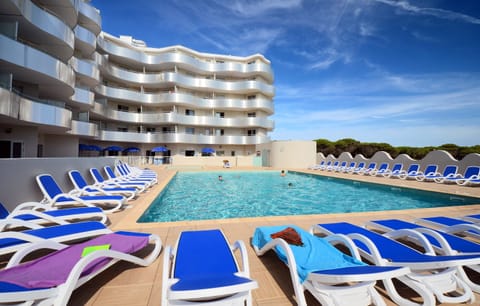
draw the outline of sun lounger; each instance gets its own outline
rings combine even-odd
[[[24,305],[38,304],[45,305],[67,305],[73,291],[117,262],[124,261],[143,266],[148,266],[157,258],[161,250],[161,241],[159,237],[151,234],[128,232],[119,232],[115,233],[109,233],[79,244],[69,245],[62,244],[47,240],[36,243],[18,253],[11,259],[6,268],[0,271],[0,303],[26,303]],[[48,248],[56,251],[29,262],[21,263],[25,256],[36,250]],[[139,257],[132,254],[145,248],[151,241],[156,247],[145,257]]]
[[[348,162],[345,161],[341,162],[338,166],[333,168],[332,171],[337,172],[341,172],[347,167],[347,163]]]
[[[68,173],[70,179],[74,187],[77,192],[76,195],[123,195],[129,200],[133,199],[137,194],[137,189],[133,187],[110,187],[106,186],[101,188],[93,185],[89,185],[78,170],[70,170]]]
[[[109,180],[117,182],[125,182],[132,183],[143,184],[147,187],[151,187],[152,183],[152,181],[148,179],[138,179],[125,177],[121,175],[116,175],[114,170],[109,166],[104,166],[104,170],[107,175],[109,179]]]
[[[417,237],[418,241],[423,239],[425,247],[430,246],[425,237],[418,232],[412,230],[408,230],[397,232],[393,235],[385,236],[362,227],[345,222],[337,222],[339,223],[320,224],[313,226],[311,230],[328,235],[331,234],[342,234],[346,235],[352,239],[358,247],[360,253],[363,257],[377,265],[386,266],[394,265],[397,266],[406,266],[410,268],[413,273],[408,276],[419,281],[431,291],[434,293],[439,302],[444,303],[460,303],[469,301],[472,302],[474,298],[473,292],[464,279],[462,279],[464,266],[476,265],[480,263],[480,256],[476,255],[436,255],[431,247],[425,254],[393,239],[400,239],[406,237]]]
[[[325,164],[325,161],[322,161],[318,164],[316,164],[308,167],[307,169],[312,170],[318,170],[322,168]]]
[[[367,226],[383,232],[389,232],[405,230],[405,229],[414,230],[422,233],[437,253],[446,255],[467,254],[473,254],[480,255],[480,244],[474,242],[449,233],[440,231],[417,224],[397,219],[388,219],[386,220],[376,220],[368,222]],[[462,278],[472,289],[474,291],[478,293],[480,292],[480,285],[475,282],[475,280],[470,279],[466,273],[463,273]],[[419,241],[415,236],[407,236],[406,239],[423,247],[423,241]],[[468,267],[480,273],[480,265],[472,265]]]
[[[339,161],[335,161],[333,164],[329,165],[324,169],[327,171],[334,171],[334,169],[336,169],[339,165]]]
[[[478,166],[468,166],[465,171],[464,175],[458,174],[454,177],[448,178],[445,179],[444,183],[450,183],[448,182],[457,183],[458,185],[467,186],[471,186],[480,184],[480,167]]]
[[[383,174],[388,172],[389,171],[388,166],[389,168],[389,164],[387,163],[381,163],[378,169],[373,169],[367,174],[370,174],[372,176],[383,176]]]
[[[414,179],[416,176],[420,174],[419,169],[420,168],[419,164],[411,164],[407,170],[403,170],[398,173],[398,175],[394,176],[404,180],[410,179]]]
[[[351,162],[348,166],[343,168],[341,171],[341,172],[346,173],[348,173],[354,170],[355,168],[356,162]]]
[[[442,175],[438,177],[434,178],[433,177],[434,182],[439,183],[447,183],[451,182],[455,183],[456,179],[462,177],[461,174],[457,173],[458,167],[454,165],[448,165],[450,166],[446,166]]]
[[[469,221],[473,223],[480,223],[480,214],[470,214],[472,215],[467,215],[461,218],[468,221]]]
[[[394,164],[394,165],[391,170],[389,169],[385,170],[382,175],[385,177],[390,178],[395,177],[399,177],[397,176],[401,173],[403,166],[403,164],[399,163]]]
[[[145,172],[139,171],[132,172],[132,171],[128,166],[128,165],[124,163],[121,163],[116,166],[117,171],[124,177],[133,179],[137,179],[148,180],[152,184],[156,184],[157,182],[157,177],[156,173]]]
[[[443,173],[435,172],[424,172],[426,173],[415,178],[419,181],[435,181],[440,180],[450,175],[451,175],[455,174],[457,170],[457,166],[451,165],[447,166],[446,166]]]
[[[74,221],[84,220],[94,220],[99,221],[105,224],[108,220],[107,217],[99,207],[79,207],[54,210],[45,210],[46,206],[37,202],[26,202],[16,206],[13,212],[9,212],[0,202],[0,231],[17,227],[25,226],[24,222],[42,225],[56,225],[67,224]]]
[[[417,219],[417,223],[421,223],[438,228],[445,232],[458,235],[464,235],[474,237],[480,240],[480,224],[476,224],[473,222],[466,220],[458,219],[450,217],[442,216],[436,216],[434,217],[426,217],[419,219]]]
[[[0,232],[0,255],[14,253],[33,243],[45,240],[51,240],[57,242],[65,242],[89,238],[111,232],[103,223],[95,221],[85,221],[83,222],[69,223],[67,224],[44,227],[32,223],[24,222],[23,226],[28,228],[30,228],[22,231],[4,231]]]
[[[91,175],[95,182],[94,186],[101,187],[99,188],[108,187],[119,187],[130,188],[128,187],[136,188],[140,193],[145,191],[146,189],[146,184],[142,183],[134,183],[124,182],[112,180],[105,180],[105,179],[97,168],[90,168],[89,171]]]
[[[284,264],[289,268],[296,299],[298,305],[307,305],[304,293],[306,289],[323,305],[386,305],[374,286],[377,280],[382,280],[390,292],[396,292],[391,296],[397,303],[415,305],[397,294],[391,278],[396,278],[416,288],[425,300],[427,305],[434,303],[434,298],[432,293],[416,282],[405,277],[411,271],[406,267],[382,266],[373,266],[365,264],[361,261],[356,247],[350,239],[344,236],[330,236],[328,239],[317,237],[296,226],[290,225],[288,226],[270,226],[257,228],[252,239],[252,246],[259,257],[272,249]],[[301,239],[294,244],[287,242],[290,235],[283,234],[286,228],[293,229]],[[353,257],[344,254],[330,244],[340,242],[348,247]]]
[[[365,162],[360,162],[358,165],[351,170],[349,172],[353,174],[359,174],[359,172],[363,171],[365,168]]]
[[[117,195],[106,195],[84,196],[76,196],[68,193],[64,193],[51,175],[47,174],[36,175],[36,180],[45,198],[41,202],[50,207],[55,208],[70,206],[76,206],[99,207],[103,209],[104,213],[112,213],[121,210],[126,200],[125,197]]]
[[[251,290],[258,288],[258,283],[250,278],[247,252],[243,241],[237,241],[233,245],[229,245],[228,241],[221,230],[215,229],[211,230],[187,231],[181,232],[174,249],[167,245],[164,254],[162,289],[162,306],[173,305],[246,305],[252,305]],[[242,262],[242,269],[240,269],[233,254],[234,250],[240,250]]]
[[[357,172],[357,174],[359,174],[366,175],[371,173],[375,171],[376,167],[376,163],[374,162],[370,163],[366,168],[364,168]]]

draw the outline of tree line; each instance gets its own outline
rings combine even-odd
[[[365,158],[370,158],[378,151],[384,151],[389,153],[394,158],[401,154],[407,154],[411,157],[418,160],[423,159],[430,151],[437,150],[444,150],[450,153],[455,158],[459,160],[471,153],[480,153],[480,145],[470,146],[469,147],[452,144],[444,144],[440,146],[416,147],[412,147],[404,146],[394,147],[387,143],[375,143],[361,142],[350,138],[346,138],[335,141],[330,141],[326,139],[317,139],[316,142],[317,153],[322,153],[326,156],[332,154],[337,157],[343,152],[350,152],[353,157],[358,154],[362,154]]]

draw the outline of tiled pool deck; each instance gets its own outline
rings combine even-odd
[[[293,290],[287,268],[271,253],[258,258],[249,244],[255,227],[266,225],[295,224],[305,229],[316,223],[324,222],[347,221],[357,224],[362,224],[369,220],[387,218],[398,218],[410,220],[424,216],[444,215],[451,216],[461,216],[480,212],[480,199],[478,205],[435,208],[414,210],[405,210],[359,213],[269,217],[203,221],[195,221],[164,223],[136,223],[136,221],[174,174],[175,171],[153,166],[158,173],[159,183],[137,199],[131,202],[133,207],[122,212],[111,215],[110,219],[112,223],[110,227],[115,230],[130,230],[154,233],[160,236],[164,245],[174,245],[180,232],[184,230],[216,228],[221,228],[231,242],[242,239],[248,247],[251,276],[259,282],[259,288],[253,291],[253,304],[258,306],[273,305],[296,305],[293,296]],[[160,305],[162,281],[163,250],[160,256],[150,267],[138,267],[131,264],[119,263],[74,292],[69,305],[92,305],[96,306],[121,305]],[[381,177],[361,176],[318,171],[304,171],[306,172],[394,185],[462,195],[480,197],[480,188],[391,179]],[[314,298],[307,294],[307,301],[309,305],[320,305]],[[394,305],[385,295],[387,305]],[[477,303],[480,303],[480,295],[476,294]]]

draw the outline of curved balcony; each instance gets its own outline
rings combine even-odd
[[[258,127],[273,131],[274,125],[274,121],[263,117],[230,118],[221,118],[210,116],[189,116],[171,112],[165,113],[141,113],[125,112],[109,109],[108,107],[96,102],[92,113],[96,114],[106,119],[135,124],[150,124],[154,125],[171,124],[194,126],[236,128]]]
[[[70,125],[72,114],[70,111],[64,108],[53,105],[46,104],[42,102],[32,100],[21,96],[0,87],[0,101],[2,101],[0,108],[0,114],[11,118],[29,123],[48,126],[50,128],[70,129]]]
[[[159,93],[157,94],[141,93],[137,91],[119,88],[115,88],[102,85],[98,85],[95,89],[95,92],[105,97],[138,105],[143,104],[154,106],[171,105],[175,104],[189,106],[200,109],[227,109],[243,111],[252,110],[261,110],[269,114],[273,114],[273,110],[274,106],[271,100],[265,99],[206,99],[187,94],[179,93]]]
[[[81,59],[74,57],[71,58],[70,63],[76,73],[76,78],[80,80],[81,82],[89,87],[95,87],[100,81],[100,72],[94,62],[89,60]]]
[[[27,83],[32,83],[38,85],[39,95],[47,98],[61,100],[66,100],[74,94],[75,74],[72,68],[55,58],[45,53],[0,34],[0,44],[3,48],[0,48],[0,66],[9,67],[10,72],[12,72],[15,80],[23,81]]]
[[[40,46],[38,48],[65,62],[73,55],[74,45],[74,34],[70,27],[57,17],[47,11],[40,8],[28,0],[19,1],[9,0],[0,1],[0,12],[7,16],[6,21],[19,21],[18,36],[32,44]]]
[[[99,133],[99,140],[124,142],[145,143],[162,143],[171,144],[178,143],[201,144],[232,145],[254,145],[271,142],[268,136],[221,136],[195,135],[179,133],[172,133],[168,134],[158,133],[145,133],[123,132],[100,130]]]
[[[140,68],[145,66],[152,70],[159,70],[157,71],[172,69],[176,66],[183,69],[197,73],[210,74],[214,73],[220,76],[233,76],[247,78],[249,77],[260,76],[269,82],[273,82],[273,73],[270,65],[264,62],[255,62],[250,64],[224,59],[218,62],[208,62],[195,57],[186,53],[198,54],[199,58],[203,56],[213,59],[214,55],[205,55],[180,46],[158,49],[150,48],[148,53],[139,50],[135,50],[130,47],[122,46],[117,43],[99,35],[97,42],[98,46],[106,52],[112,59],[130,64]],[[246,62],[250,59],[255,59],[256,56],[241,58]],[[179,49],[186,52],[179,52]]]
[[[76,87],[75,89],[75,93],[70,98],[71,103],[68,104],[73,104],[81,110],[90,110],[94,105],[94,93],[87,89]]]
[[[142,85],[150,88],[172,86],[172,84],[176,84],[182,87],[189,88],[195,90],[202,90],[229,93],[256,93],[261,92],[268,96],[274,96],[274,89],[273,85],[267,84],[259,80],[249,80],[233,81],[217,80],[188,76],[180,73],[170,72],[144,73],[126,70],[110,64],[106,65],[104,60],[99,65],[104,76],[108,76],[113,79],[122,83],[126,83],[139,86]]]
[[[101,19],[100,12],[95,8],[88,3],[82,1],[78,1],[78,24],[94,33],[97,36],[101,31]]]
[[[50,11],[54,12],[54,14],[60,18],[71,28],[73,28],[77,22],[78,15],[77,10],[75,6],[75,0],[41,0],[36,3],[41,3],[44,7]]]
[[[98,135],[98,127],[95,123],[83,122],[85,121],[72,120],[71,123],[71,130],[67,133],[74,135],[90,137],[97,137]]]
[[[79,25],[78,25],[74,28],[75,40],[75,49],[79,51],[86,57],[88,57],[92,55],[96,48],[96,38],[95,34],[90,31]]]

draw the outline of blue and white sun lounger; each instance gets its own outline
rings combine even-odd
[[[78,196],[63,192],[52,176],[48,174],[43,174],[36,176],[36,180],[45,198],[40,202],[53,208],[69,206],[75,206],[100,207],[103,209],[104,213],[112,213],[121,210],[126,201],[125,197],[118,195],[106,195],[84,196]]]
[[[458,235],[464,235],[474,237],[480,240],[480,225],[470,221],[443,216],[436,216],[434,217],[426,217],[418,219],[416,223],[422,223],[430,226],[436,227],[445,232]]]
[[[173,305],[243,305],[252,305],[251,290],[258,288],[258,283],[250,278],[247,252],[243,241],[237,241],[233,245],[229,245],[228,241],[221,230],[217,229],[210,230],[188,231],[181,232],[174,248],[166,246],[164,255],[162,287],[162,306]],[[240,269],[233,253],[236,249],[240,250],[242,262],[242,269]]]
[[[93,185],[89,185],[78,170],[70,170],[68,173],[70,179],[74,187],[77,192],[77,195],[123,195],[129,200],[133,199],[137,194],[137,189],[133,187],[110,187],[106,186],[102,188]]]
[[[392,177],[397,177],[404,180],[412,178],[413,179],[418,175],[420,174],[419,169],[420,168],[419,164],[411,164],[407,170],[403,170],[398,173],[398,175]]]
[[[396,278],[418,290],[428,304],[433,304],[434,300],[433,294],[417,282],[410,280],[406,275],[410,273],[409,269],[404,267],[384,266],[371,266],[361,261],[356,247],[348,237],[340,235],[323,238],[317,237],[294,225],[270,226],[257,228],[252,239],[252,244],[257,255],[261,256],[270,250],[274,251],[282,262],[289,268],[296,299],[298,305],[307,305],[304,293],[306,289],[323,305],[385,305],[385,302],[374,287],[377,280],[383,281],[390,292],[395,292],[391,298],[401,305],[415,305],[397,294],[391,278]],[[300,235],[303,245],[291,245],[281,238],[272,239],[271,235],[287,228],[291,227]],[[341,243],[348,247],[353,257],[343,254],[330,243]]]
[[[105,179],[97,168],[90,168],[89,171],[91,175],[95,182],[94,186],[101,188],[107,187],[109,188],[113,187],[132,188],[136,188],[138,191],[140,193],[145,191],[147,186],[143,183],[132,183],[124,182],[113,180],[105,180]]]
[[[444,182],[453,182],[463,186],[471,186],[480,184],[480,167],[478,166],[471,166],[467,167],[463,176],[459,174],[458,173],[455,177],[446,179]]]
[[[370,175],[375,176],[382,176],[389,171],[389,164],[387,163],[381,163],[378,169],[372,169],[369,173]]]
[[[362,169],[357,172],[356,173],[364,175],[370,174],[376,171],[376,164],[375,162],[371,162],[367,167]]]
[[[457,173],[456,172],[458,167],[455,165],[450,165],[446,166],[443,173],[436,172],[436,168],[434,172],[427,172],[427,170],[426,170],[424,175],[421,175],[415,178],[419,181],[430,181],[441,182],[439,181],[446,177],[452,176]]]
[[[119,182],[126,182],[131,183],[144,184],[146,188],[147,187],[151,187],[153,183],[150,179],[140,179],[130,178],[120,175],[116,175],[114,170],[109,166],[104,166],[104,170],[108,177],[110,181]]]
[[[65,242],[89,238],[111,232],[103,223],[94,221],[84,221],[86,222],[81,222],[50,226],[48,227],[42,227],[38,225],[25,223],[24,226],[31,228],[23,231],[6,231],[0,232],[0,255],[5,254],[10,254],[16,252],[33,243],[45,240],[51,240],[57,242]]]
[[[440,254],[450,255],[463,254],[474,254],[480,256],[480,244],[474,242],[448,233],[421,226],[421,225],[397,219],[389,219],[385,220],[376,220],[368,222],[366,226],[385,232],[390,232],[399,231],[407,229],[417,231],[423,234],[435,251]],[[461,278],[476,292],[480,294],[480,286],[465,273],[464,272]],[[424,247],[424,241],[420,241],[414,236],[407,236],[406,238],[414,243],[419,244],[419,246]],[[473,265],[468,267],[480,274],[480,265]]]
[[[382,175],[385,177],[389,178],[394,177],[398,177],[399,174],[402,173],[403,164],[401,163],[395,163],[391,170],[389,169],[385,170]]]
[[[0,231],[12,228],[25,226],[25,222],[42,225],[56,225],[67,224],[75,221],[84,220],[96,220],[105,224],[108,220],[107,216],[103,212],[99,207],[88,207],[68,208],[56,210],[45,210],[46,206],[37,202],[26,202],[16,206],[15,211],[9,212],[0,202]]]
[[[473,292],[469,286],[462,278],[463,271],[462,266],[478,265],[480,262],[480,256],[476,255],[436,255],[433,249],[428,250],[425,254],[395,240],[403,238],[416,236],[420,240],[424,240],[424,245],[428,246],[429,244],[426,238],[418,232],[411,230],[404,230],[391,235],[385,236],[356,225],[345,222],[340,222],[336,223],[320,224],[312,226],[312,230],[326,235],[337,234],[344,234],[351,238],[357,246],[362,257],[363,257],[377,265],[384,266],[388,266],[392,265],[409,267],[413,273],[408,276],[420,282],[432,292],[433,292],[440,303],[461,303],[469,301],[473,303],[474,297]]]
[[[161,250],[161,241],[158,236],[144,233],[126,232],[115,232],[106,234],[82,243],[71,245],[67,245],[48,240],[38,242],[24,249],[11,258],[5,269],[0,270],[0,303],[4,304],[11,303],[26,305],[67,305],[74,290],[119,261],[124,261],[142,266],[148,266],[157,258]],[[55,251],[47,255],[25,263],[21,263],[26,256],[39,249],[50,249]],[[145,248],[150,243],[155,245],[147,256],[141,257],[132,254]]]

